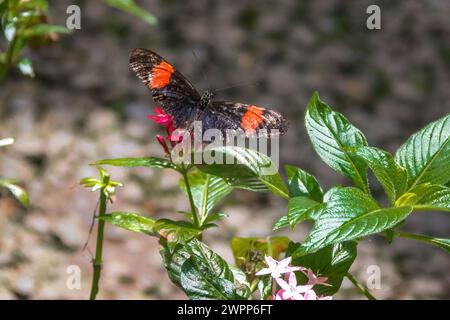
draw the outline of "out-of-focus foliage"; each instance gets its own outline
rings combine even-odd
[[[17,181],[13,179],[8,179],[0,178],[0,188],[4,188],[10,191],[11,193],[23,206],[28,207],[29,205],[29,196],[26,190],[20,186],[19,186]],[[14,143],[14,139],[12,138],[3,138],[5,139],[0,139],[0,147],[10,145]]]
[[[123,11],[125,11],[139,18],[145,22],[151,25],[156,25],[157,21],[156,17],[150,13],[144,10],[140,7],[132,0],[104,0],[104,2],[111,6]]]
[[[43,0],[0,0],[0,17],[3,34],[7,41],[7,47],[5,51],[0,52],[0,78],[4,77],[9,69],[16,67],[26,76],[34,77],[34,70],[30,59],[21,56],[22,49],[27,46],[34,50],[38,50],[41,46],[50,44],[58,39],[58,33],[68,33],[69,31],[64,26],[48,24],[46,13],[48,9],[47,1]]]
[[[3,34],[6,40],[7,48],[0,48],[0,79],[4,77],[10,68],[18,68],[22,74],[31,77],[35,75],[32,63],[30,59],[21,55],[22,49],[26,47],[36,50],[45,45],[49,45],[58,39],[58,34],[71,32],[65,26],[48,24],[46,12],[48,11],[48,4],[47,0],[0,0],[0,22]],[[152,25],[156,24],[157,18],[140,7],[132,0],[103,0],[107,5],[129,13]]]

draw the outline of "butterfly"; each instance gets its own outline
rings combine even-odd
[[[218,101],[213,101],[214,91],[205,91],[201,96],[190,82],[168,62],[156,53],[146,49],[136,48],[131,51],[129,61],[130,66],[136,74],[151,91],[153,100],[163,108],[164,112],[173,117],[175,128],[191,130],[194,121],[201,121],[203,131],[210,129],[217,129],[224,133],[227,129],[236,130],[242,129],[248,137],[261,129],[266,129],[265,134],[269,136],[275,134],[284,134],[288,128],[288,122],[280,113],[254,105],[234,102]]]

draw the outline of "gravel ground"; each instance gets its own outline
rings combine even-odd
[[[258,83],[221,92],[219,99],[249,102],[277,109],[286,114],[291,124],[289,132],[281,141],[281,162],[297,165],[315,174],[325,187],[346,181],[321,163],[308,142],[302,121],[306,104],[313,90],[365,132],[370,144],[393,151],[411,134],[429,122],[450,112],[450,21],[450,3],[445,1],[377,1],[382,10],[382,30],[370,31],[365,28],[366,8],[372,1],[345,2],[334,0],[308,1],[162,1],[140,2],[158,17],[159,24],[153,27],[95,1],[78,1],[82,11],[82,29],[37,53],[30,52],[38,76],[33,81],[12,73],[0,87],[0,136],[14,136],[18,143],[0,151],[0,176],[16,178],[24,182],[31,195],[32,207],[25,211],[9,197],[0,197],[0,299],[85,299],[88,295],[91,272],[89,251],[80,251],[87,238],[96,196],[77,185],[79,178],[97,173],[88,164],[98,158],[162,154],[154,139],[159,129],[145,118],[154,106],[149,93],[128,68],[128,52],[135,47],[145,47],[161,53],[202,90],[210,86],[221,88],[241,81]],[[363,281],[368,278],[367,268],[374,264],[381,268],[381,289],[372,291],[376,297],[387,299],[450,299],[450,258],[444,251],[399,238],[391,246],[378,236],[360,242],[353,273]],[[170,299],[185,298],[184,293],[171,284],[162,268],[156,239],[107,226],[104,266],[99,299]],[[172,217],[175,210],[188,209],[187,201],[178,190],[178,176],[172,171],[111,168],[112,177],[125,183],[110,210],[137,211],[153,217]],[[271,234],[271,224],[286,213],[286,203],[274,197],[238,190],[222,203],[222,209],[231,216],[220,223],[220,228],[207,233],[204,240],[228,260],[233,261],[228,245],[232,236],[254,236]],[[450,233],[448,213],[423,212],[412,215],[404,226],[404,230],[448,238]],[[51,1],[49,17],[51,22],[64,24],[66,8],[73,0]],[[69,290],[66,285],[70,265],[81,266],[82,285],[80,290]],[[349,283],[345,282],[335,298],[362,298]],[[295,231],[275,233],[288,235],[296,240],[304,239],[311,225],[304,224]],[[195,50],[208,76],[206,82],[190,50]],[[381,195],[381,188],[374,183],[376,197]],[[92,240],[88,248],[94,251]]]

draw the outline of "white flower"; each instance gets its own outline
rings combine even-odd
[[[303,285],[297,286],[297,281],[296,277],[294,273],[289,273],[289,283],[280,278],[275,279],[281,288],[280,292],[277,295],[283,300],[316,300],[316,294],[312,289],[313,285]]]
[[[279,278],[282,274],[297,271],[302,269],[299,267],[295,267],[289,266],[289,265],[291,261],[291,257],[286,258],[280,261],[277,261],[273,259],[273,258],[269,256],[265,256],[265,260],[268,265],[268,268],[264,268],[257,272],[256,275],[259,276],[269,274],[274,278]]]

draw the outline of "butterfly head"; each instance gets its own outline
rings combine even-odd
[[[209,105],[214,95],[213,91],[208,90],[204,92],[201,97],[200,102],[201,107],[205,108],[206,107]]]

